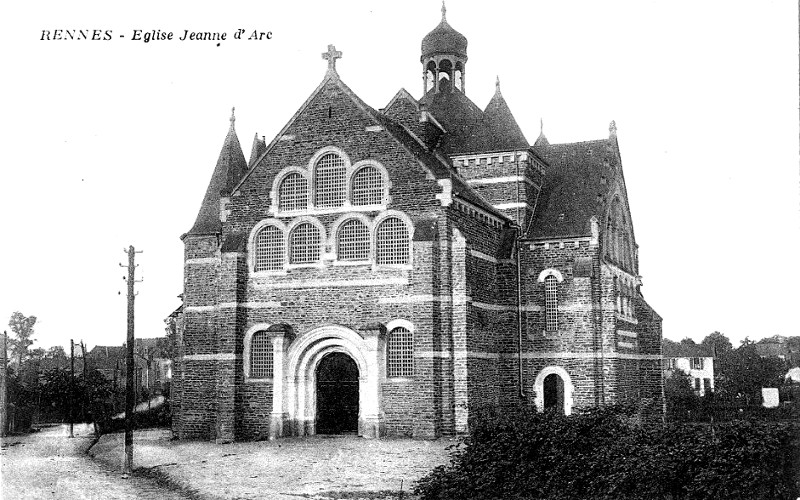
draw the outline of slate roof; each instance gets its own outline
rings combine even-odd
[[[247,169],[247,163],[235,131],[233,116],[231,124],[199,211],[196,221],[187,234],[192,235],[204,235],[221,233],[221,225],[219,213],[219,202],[222,192],[230,192]]]
[[[429,91],[420,101],[435,118],[448,132],[442,137],[438,147],[445,155],[452,155],[501,151],[524,150],[529,149],[529,143],[522,132],[501,92],[498,83],[495,94],[483,111],[460,90]]]
[[[534,144],[534,151],[547,162],[542,189],[533,219],[530,237],[536,238],[586,235],[591,233],[590,217],[595,216],[602,221],[608,204],[608,193],[613,174],[612,167],[606,166],[604,161],[609,155],[608,147],[616,149],[616,140],[606,139],[582,142],[559,144],[549,144],[542,134]]]
[[[671,341],[667,340],[662,343],[662,355],[666,358],[680,358],[703,357],[713,357],[709,347],[701,344],[685,344]]]
[[[495,93],[484,111],[484,120],[486,121],[489,131],[488,142],[482,146],[489,151],[503,151],[527,149],[529,147],[529,143],[522,132],[500,91],[499,79],[497,80]]]

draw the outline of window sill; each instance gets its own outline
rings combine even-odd
[[[269,384],[273,383],[273,378],[255,378],[245,377],[245,383],[264,384]]]
[[[323,262],[313,262],[315,263],[293,264],[289,264],[285,266],[285,271],[290,271],[296,269],[313,268],[324,269],[325,265]]]
[[[615,314],[616,319],[619,320],[635,325],[638,325],[638,321],[635,317],[631,316],[627,316],[621,313],[617,312]]]
[[[387,377],[385,381],[385,382],[390,383],[402,384],[411,383],[415,380],[414,379],[410,377]]]
[[[305,216],[311,216],[342,213],[353,212],[370,212],[383,211],[387,210],[387,203],[375,205],[353,205],[347,204],[338,207],[308,208],[297,210],[270,211],[271,215],[276,218],[285,218]]]
[[[333,266],[368,266],[372,264],[372,261],[368,260],[349,261],[347,260],[334,260],[332,263]]]

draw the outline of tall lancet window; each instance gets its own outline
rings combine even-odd
[[[545,289],[545,297],[546,331],[549,332],[554,332],[558,330],[558,280],[555,276],[551,275],[546,277],[544,281]]]

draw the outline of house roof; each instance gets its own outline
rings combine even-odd
[[[221,193],[230,191],[247,169],[247,163],[234,128],[235,117],[232,116],[229,130],[226,137],[213,173],[194,224],[187,234],[192,235],[198,235],[217,234],[221,232],[221,224],[219,210],[219,204]]]
[[[608,148],[616,148],[616,141],[609,139],[559,144],[550,144],[542,133],[534,145],[534,151],[548,163],[543,184],[532,223],[532,230],[530,236],[535,238],[586,235],[591,233],[590,217],[595,216],[601,221],[607,209],[609,186],[615,172],[604,159],[607,155]]]
[[[662,349],[662,353],[663,357],[676,358],[682,357],[686,358],[695,357],[713,357],[709,347],[701,344],[690,344],[669,341],[663,342]]]

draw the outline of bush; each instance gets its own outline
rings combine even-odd
[[[471,498],[547,499],[591,498],[596,499],[627,499],[796,498],[798,491],[800,444],[797,437],[800,426],[786,423],[735,422],[712,426],[705,424],[680,424],[645,427],[638,425],[630,409],[607,407],[587,411],[571,417],[537,413],[524,408],[503,415],[484,413],[471,421],[472,434],[452,451],[451,464],[437,468],[415,485],[415,492],[425,499]]]
[[[171,411],[169,401],[165,400],[163,404],[149,410],[142,411],[133,413],[133,423],[134,429],[140,429],[162,427],[171,427]],[[115,418],[104,422],[101,426],[101,433],[108,433],[124,431],[125,427],[125,418]]]

